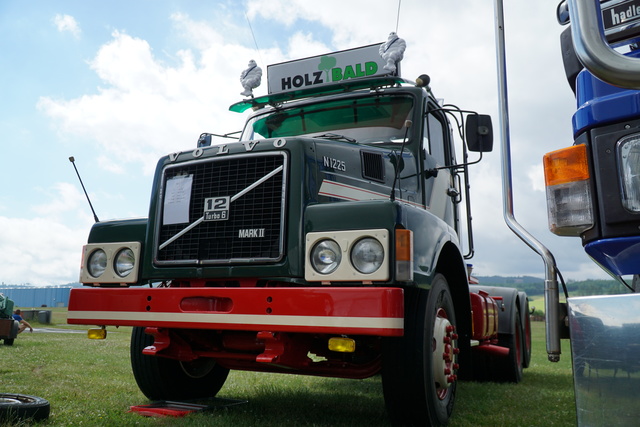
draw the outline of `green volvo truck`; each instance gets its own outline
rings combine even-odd
[[[133,374],[142,392],[153,401],[213,397],[222,388],[230,369],[351,378],[365,378],[381,374],[386,407],[392,422],[410,425],[436,425],[446,423],[452,413],[459,379],[519,382],[530,360],[531,346],[527,295],[514,289],[481,287],[468,272],[468,261],[473,255],[468,168],[493,147],[491,117],[440,102],[432,93],[427,74],[412,82],[400,77],[399,64],[389,73],[379,44],[268,66],[269,95],[247,98],[229,108],[233,112],[252,111],[236,140],[220,140],[217,135],[202,133],[195,149],[173,153],[159,159],[155,173],[148,218],[97,222],[91,229],[83,254],[81,280],[85,287],[71,290],[68,323],[103,326],[94,333],[103,338],[104,325],[132,326],[131,355]]]

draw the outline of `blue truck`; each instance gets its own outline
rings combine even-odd
[[[515,221],[510,200],[510,152],[508,130],[506,68],[504,57],[504,26],[501,1],[497,0],[496,26],[500,81],[501,123],[506,219],[513,231],[543,258],[546,270],[545,293],[547,351],[550,362],[560,360],[560,339],[570,337],[578,425],[637,425],[640,410],[635,397],[640,389],[640,297],[637,293],[640,285],[640,0],[569,0],[560,2],[557,8],[558,22],[568,27],[561,34],[561,51],[567,81],[576,96],[576,110],[572,118],[574,140],[572,145],[546,154],[543,160],[544,166],[549,229],[557,236],[580,237],[585,253],[606,272],[628,288],[628,294],[570,298],[565,289],[566,303],[560,302],[558,278],[563,281],[552,254]]]

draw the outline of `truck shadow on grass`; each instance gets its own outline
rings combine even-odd
[[[361,380],[303,377],[302,384],[288,384],[294,379],[296,383],[302,377],[291,376],[291,380],[285,375],[273,377],[283,381],[276,381],[270,384],[258,383],[249,395],[233,391],[233,384],[228,391],[223,388],[219,397],[238,399],[246,399],[248,403],[220,411],[213,414],[219,422],[229,421],[229,425],[241,425],[280,426],[285,425],[308,426],[389,426],[390,422],[385,411],[381,382],[379,377]],[[196,414],[200,417],[206,414]]]

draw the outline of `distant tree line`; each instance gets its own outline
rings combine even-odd
[[[608,295],[630,293],[629,289],[615,280],[592,280],[576,281],[570,280],[566,282],[567,292],[572,296]],[[481,285],[507,287],[512,287],[525,292],[532,296],[544,294],[544,280],[534,277],[529,276],[515,277],[489,276],[485,277],[477,277]],[[564,291],[560,289],[561,294]]]

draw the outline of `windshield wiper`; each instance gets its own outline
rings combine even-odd
[[[316,135],[312,136],[315,138],[320,138],[336,140],[344,140],[348,142],[353,142],[353,143],[357,142],[356,139],[351,138],[343,135],[332,133],[324,133],[326,134]]]

